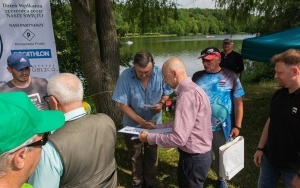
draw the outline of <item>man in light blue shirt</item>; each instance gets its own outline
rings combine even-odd
[[[29,179],[29,183],[38,188],[78,187],[80,184],[80,187],[116,187],[117,181],[116,164],[114,155],[116,136],[115,124],[106,114],[99,114],[87,115],[82,105],[83,91],[82,83],[77,76],[69,73],[63,73],[50,78],[47,88],[48,95],[44,97],[51,109],[58,109],[64,112],[66,123],[62,128],[57,130],[49,137],[49,141],[43,149],[40,161],[36,169]]]
[[[59,187],[60,179],[63,173],[63,167],[61,159],[58,152],[57,152],[55,148],[51,142],[47,142],[47,143],[42,149],[41,158],[39,164],[34,172],[30,177],[29,179],[29,183],[34,187],[47,188],[57,188]],[[86,115],[86,113],[83,107],[80,107],[76,109],[64,114],[66,122],[74,120]]]
[[[135,55],[133,63],[134,66],[123,71],[119,78],[112,98],[119,103],[122,111],[124,113],[122,121],[123,126],[128,126],[135,127],[140,126],[144,128],[151,129],[152,127],[147,124],[147,121],[151,121],[157,123],[162,123],[162,108],[169,96],[173,91],[163,80],[161,69],[154,65],[154,61],[152,56],[150,53],[141,51]],[[132,160],[132,174],[133,178],[132,185],[134,187],[143,187],[153,187],[155,183],[155,179],[157,166],[157,146],[152,146],[143,143],[136,139],[132,140],[132,135],[125,134],[125,140],[129,153],[130,157]]]

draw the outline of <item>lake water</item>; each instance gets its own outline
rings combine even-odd
[[[194,72],[199,70],[203,70],[203,65],[201,59],[197,59],[199,56],[201,51],[207,47],[214,46],[222,50],[222,40],[225,38],[232,38],[234,42],[234,50],[240,52],[242,47],[242,40],[246,38],[254,37],[254,35],[232,35],[234,36],[226,35],[220,35],[206,36],[200,35],[198,36],[183,36],[179,37],[175,36],[169,37],[146,37],[138,38],[136,37],[128,38],[124,41],[132,41],[132,44],[130,45],[125,44],[121,49],[122,54],[126,53],[130,53],[134,55],[137,52],[143,50],[149,51],[153,55],[156,65],[161,67],[164,62],[169,59],[173,57],[178,57],[185,62],[188,76],[192,76]],[[126,68],[122,67],[121,66],[120,73]]]

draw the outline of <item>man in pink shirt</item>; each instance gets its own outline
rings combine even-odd
[[[153,127],[158,129],[161,128],[172,127],[172,131],[166,134],[142,132],[139,136],[140,141],[147,142],[151,145],[157,145],[160,147],[177,147],[180,154],[178,165],[178,183],[180,188],[188,188],[195,187],[200,188],[204,186],[204,183],[212,161],[212,151],[211,153],[212,141],[211,110],[209,99],[205,92],[187,76],[184,63],[179,58],[172,58],[165,62],[162,68],[162,73],[165,81],[171,88],[175,89],[177,96],[176,108],[174,121],[166,124],[154,124],[149,122]]]

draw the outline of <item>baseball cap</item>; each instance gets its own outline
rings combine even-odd
[[[0,93],[0,151],[0,155],[4,153],[18,147],[36,134],[40,134],[52,131],[61,128],[65,122],[64,114],[60,111],[54,110],[48,110],[44,111],[38,110],[28,97],[24,92],[8,92],[4,93]]]
[[[20,70],[26,67],[32,67],[32,65],[31,65],[28,57],[23,53],[14,53],[10,55],[7,59],[7,63],[8,67],[12,67],[17,70]]]
[[[205,49],[202,52],[201,50],[201,54],[198,58],[198,59],[202,58],[207,60],[211,60],[215,57],[217,57],[215,56],[221,57],[220,50],[219,52],[218,48],[211,46],[213,47],[209,47]]]
[[[233,44],[233,40],[229,38],[225,38],[223,41],[223,45],[225,43]]]

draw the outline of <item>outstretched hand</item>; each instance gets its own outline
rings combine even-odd
[[[142,127],[146,129],[154,129],[155,127],[155,123],[154,123],[150,121],[145,121],[144,125]]]
[[[157,103],[154,108],[153,106],[151,109],[157,113],[158,113],[162,110],[163,106],[163,104],[161,103]]]
[[[142,131],[139,135],[139,140],[142,142],[147,143],[147,138],[148,132],[146,131]]]

